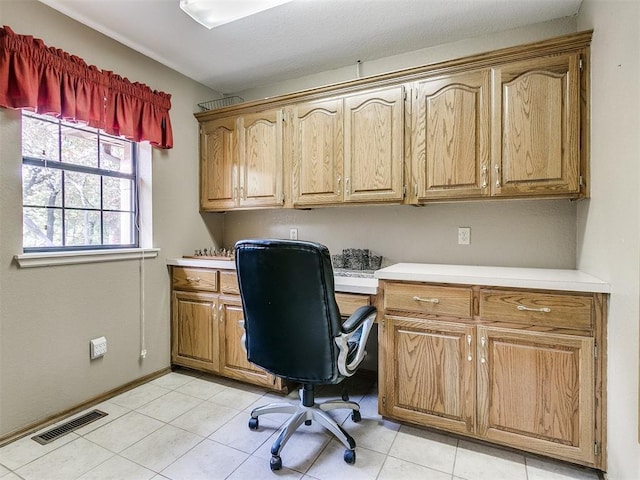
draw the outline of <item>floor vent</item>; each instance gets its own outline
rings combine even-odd
[[[109,414],[99,410],[94,410],[76,418],[31,438],[40,444],[44,445],[48,444],[61,437],[75,430],[101,418]]]

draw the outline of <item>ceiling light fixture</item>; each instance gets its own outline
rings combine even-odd
[[[228,23],[283,4],[288,3],[293,0],[180,0],[180,8],[197,22],[209,29]]]

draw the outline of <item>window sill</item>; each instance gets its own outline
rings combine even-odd
[[[157,248],[132,248],[130,249],[78,251],[74,252],[48,252],[30,253],[15,255],[14,258],[20,268],[26,268],[78,264],[128,260],[134,260],[144,258],[156,258],[161,250]]]

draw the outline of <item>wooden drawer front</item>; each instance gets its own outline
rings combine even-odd
[[[370,296],[366,295],[362,295],[341,293],[336,293],[335,296],[340,312],[342,316],[349,316],[353,314],[359,307],[364,306],[370,306]]]
[[[220,290],[222,293],[239,295],[240,294],[238,282],[237,275],[235,271],[220,271]]]
[[[409,284],[387,283],[384,292],[384,310],[397,310],[437,315],[464,317],[472,317],[473,292],[471,288],[457,287],[449,287],[421,284]]]
[[[593,298],[589,296],[583,296],[567,294],[552,294],[548,293],[496,290],[481,290],[480,307],[481,320],[513,322],[556,327],[580,329],[592,329],[592,318]]]
[[[173,266],[173,289],[178,290],[186,290],[217,291],[218,286],[217,277],[217,270],[182,267],[177,267]]]

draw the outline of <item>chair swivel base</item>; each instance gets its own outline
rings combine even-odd
[[[270,461],[271,470],[279,470],[282,466],[280,452],[288,440],[302,423],[309,425],[315,420],[333,434],[346,448],[344,455],[345,463],[354,464],[356,459],[355,449],[356,445],[355,440],[326,412],[335,409],[352,409],[351,419],[355,422],[361,421],[360,407],[356,402],[340,400],[332,400],[321,403],[315,403],[311,406],[306,406],[302,404],[274,403],[255,408],[252,412],[249,421],[249,429],[256,430],[259,426],[258,417],[263,414],[276,413],[287,413],[292,415],[281,428],[278,436],[271,449],[272,457]]]

